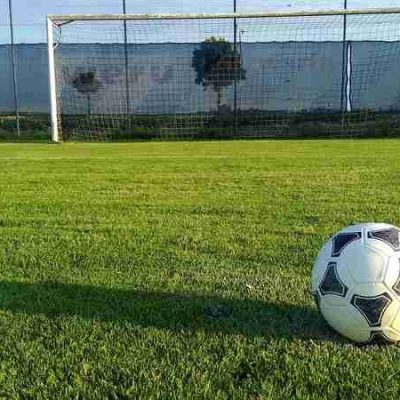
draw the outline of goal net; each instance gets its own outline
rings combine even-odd
[[[53,140],[135,140],[161,138],[299,137],[358,135],[380,136],[400,134],[400,9],[385,9],[274,14],[249,14],[150,16],[120,15],[69,15],[48,17],[50,75],[53,133]]]

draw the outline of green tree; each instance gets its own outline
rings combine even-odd
[[[95,71],[91,72],[77,72],[72,81],[73,86],[76,90],[87,98],[87,115],[90,116],[91,114],[91,96],[97,92],[100,89],[101,85],[100,81],[97,80],[96,73]]]
[[[202,85],[204,88],[211,87],[217,95],[217,109],[220,110],[222,101],[223,91],[225,87],[231,86],[234,82],[246,79],[246,70],[242,68],[240,54],[234,48],[232,44],[221,38],[210,37],[200,44],[200,47],[193,51],[192,66],[196,73],[196,84]]]

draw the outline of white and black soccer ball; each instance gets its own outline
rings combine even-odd
[[[312,276],[312,290],[320,312],[331,327],[344,336],[358,343],[390,343],[400,341],[400,229],[391,225],[371,223],[350,226],[332,237],[323,247],[319,254],[314,266]]]

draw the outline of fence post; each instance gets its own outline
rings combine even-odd
[[[346,14],[342,17],[344,18],[343,29],[342,57],[342,74],[341,97],[341,101],[342,123],[342,131],[345,127],[345,116],[347,108],[347,98],[346,94],[347,84],[347,66],[348,62],[347,51],[347,16]],[[347,10],[347,0],[344,0],[344,10]]]
[[[234,137],[238,137],[238,101],[237,97],[238,93],[238,81],[237,72],[236,68],[237,68],[236,58],[238,54],[237,53],[237,18],[234,18],[234,60],[233,58],[234,66],[234,125],[233,129],[234,133]],[[237,0],[233,0],[233,8],[235,14],[237,11]],[[238,67],[240,68],[241,63]]]
[[[126,89],[126,107],[128,123],[128,127],[132,126],[131,125],[130,120],[130,95],[129,74],[129,60],[128,47],[127,26],[127,22],[125,19],[123,23],[124,25],[124,46],[125,68],[125,79]],[[122,7],[123,5],[123,13],[125,16],[127,12],[126,5],[126,0],[122,0],[123,2]]]
[[[13,15],[12,0],[9,0],[8,4],[9,6],[9,13],[10,35],[11,54],[12,74],[13,85],[14,99],[14,104],[16,120],[17,130],[17,136],[20,137],[20,120],[19,109],[18,92],[17,69],[16,71],[17,66],[16,53],[14,36]]]

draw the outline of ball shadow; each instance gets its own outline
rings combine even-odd
[[[143,327],[153,327],[178,332],[193,332],[199,330],[214,333],[244,335],[248,337],[276,337],[292,339],[310,339],[322,341],[338,341],[338,336],[329,328],[315,309],[287,304],[279,304],[249,299],[232,299],[215,296],[204,296],[200,295],[113,289],[93,286],[73,285],[51,282],[36,283],[0,282],[0,309],[18,313],[24,313],[34,315],[39,314],[51,317],[74,316],[90,320],[109,322],[122,322]]]

